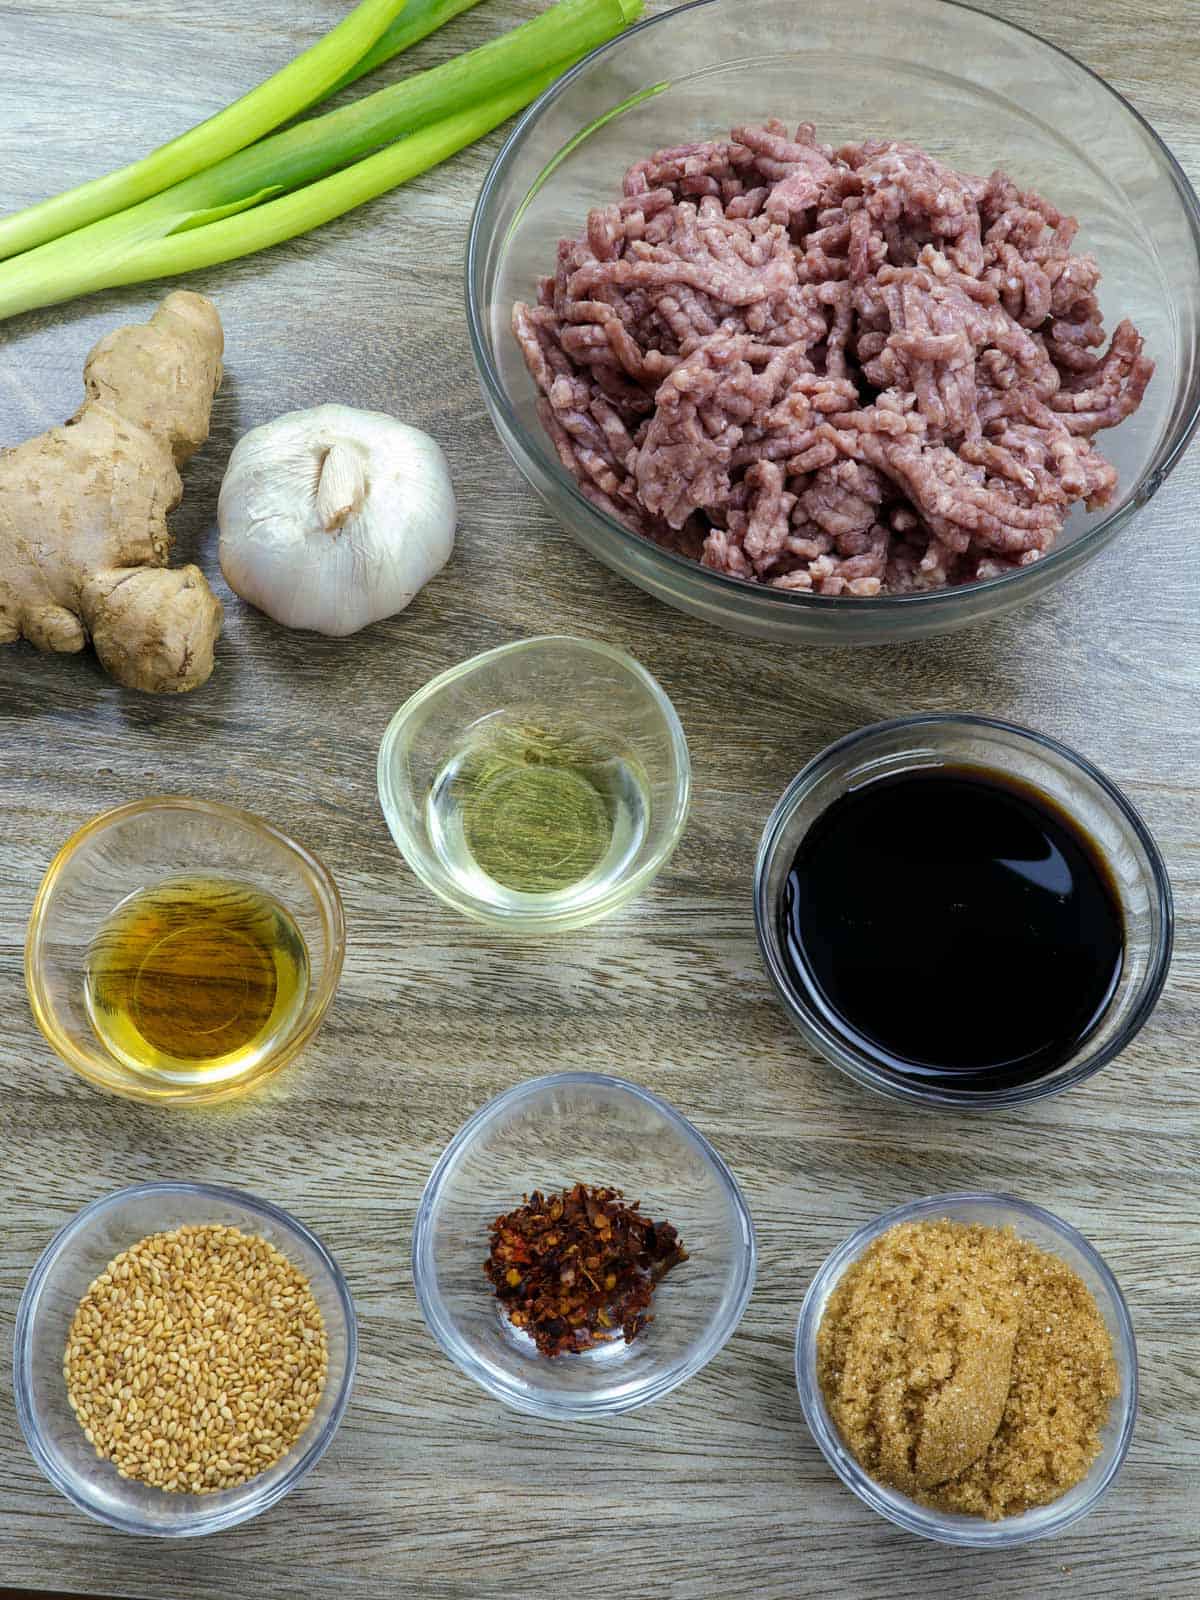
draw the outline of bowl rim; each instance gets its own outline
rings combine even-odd
[[[520,1082],[488,1100],[464,1121],[436,1162],[423,1189],[413,1226],[411,1258],[413,1285],[424,1320],[444,1354],[494,1398],[518,1411],[563,1420],[586,1420],[622,1414],[662,1398],[704,1368],[727,1343],[741,1323],[755,1283],[757,1264],[757,1239],[752,1215],[736,1177],[708,1139],[666,1100],[651,1091],[616,1075],[580,1070],[546,1074]],[[432,1238],[432,1216],[445,1180],[480,1129],[502,1111],[552,1088],[596,1086],[641,1102],[661,1116],[693,1146],[715,1171],[730,1203],[738,1233],[733,1244],[736,1270],[726,1318],[713,1325],[691,1359],[677,1360],[639,1390],[599,1401],[585,1394],[559,1398],[543,1395],[533,1402],[523,1390],[471,1356],[460,1339],[437,1291]]]
[[[1139,1390],[1137,1343],[1128,1305],[1113,1271],[1089,1239],[1061,1217],[1038,1205],[1001,1191],[963,1190],[919,1197],[885,1211],[852,1232],[827,1256],[810,1281],[798,1316],[794,1346],[794,1373],[805,1421],[824,1458],[844,1484],[873,1511],[910,1533],[941,1543],[970,1548],[1008,1548],[1058,1534],[1091,1512],[1111,1487],[1126,1458],[1136,1422]],[[1059,1500],[995,1523],[967,1518],[951,1524],[948,1514],[929,1508],[879,1484],[852,1458],[828,1412],[815,1371],[817,1304],[872,1241],[898,1223],[939,1217],[949,1206],[1001,1208],[1040,1225],[1074,1247],[1097,1274],[1117,1326],[1113,1352],[1124,1359],[1129,1377],[1112,1459],[1089,1494],[1069,1512],[1044,1516],[1044,1525],[1022,1529],[1014,1525],[1030,1516],[1051,1513]]]
[[[17,1418],[28,1449],[45,1477],[68,1501],[96,1521],[123,1532],[150,1537],[196,1537],[231,1528],[261,1514],[287,1495],[308,1473],[328,1449],[344,1415],[353,1387],[358,1355],[357,1316],[347,1281],[332,1255],[314,1233],[290,1213],[275,1204],[230,1186],[162,1179],[127,1186],[90,1201],[57,1230],[39,1256],[27,1280],[17,1309],[13,1347],[13,1388]],[[199,1195],[218,1204],[236,1205],[276,1224],[286,1234],[303,1241],[316,1254],[334,1286],[345,1329],[346,1355],[333,1408],[318,1432],[283,1477],[268,1490],[252,1494],[255,1478],[237,1487],[246,1494],[241,1502],[208,1512],[200,1511],[177,1525],[150,1528],[134,1518],[100,1509],[60,1466],[57,1452],[49,1447],[34,1418],[31,1400],[33,1342],[45,1281],[63,1249],[108,1211],[133,1198],[151,1197],[167,1199],[176,1194]],[[181,1225],[168,1223],[160,1232]]]
[[[585,497],[542,435],[526,429],[511,405],[492,354],[485,310],[477,301],[475,285],[487,247],[484,231],[485,216],[509,166],[542,115],[599,59],[617,52],[630,37],[689,12],[735,0],[689,0],[638,22],[587,54],[549,87],[521,114],[489,166],[471,214],[465,256],[465,304],[470,345],[486,400],[504,418],[524,450],[565,495],[577,513],[597,522],[602,536],[631,552],[694,580],[713,595],[754,597],[781,619],[790,613],[815,615],[850,608],[878,618],[932,616],[961,594],[1003,594],[1030,574],[1071,568],[1085,550],[1099,550],[1151,501],[1181,459],[1200,423],[1200,368],[1193,377],[1191,397],[1179,421],[1164,441],[1163,459],[1135,485],[1126,503],[1066,543],[1058,544],[1028,567],[971,583],[907,594],[871,596],[824,596],[780,589],[716,571],[639,535]],[[1159,156],[1187,220],[1196,257],[1200,263],[1200,198],[1177,158],[1146,117],[1100,73],[1032,29],[961,0],[938,0],[939,4],[977,16],[998,27],[1022,34],[1071,64],[1105,90],[1144,132]]]
[[[495,646],[455,664],[434,676],[402,703],[390,719],[380,741],[376,769],[379,802],[394,843],[418,880],[441,900],[465,916],[499,930],[519,935],[573,929],[599,920],[639,893],[666,867],[685,829],[691,802],[691,761],[686,736],[676,708],[660,682],[631,653],[602,640],[560,633],[534,635]],[[579,653],[600,655],[617,664],[647,691],[663,721],[671,744],[676,773],[672,803],[662,840],[643,864],[586,905],[541,912],[531,909],[500,913],[458,888],[449,875],[429,870],[429,852],[405,819],[394,798],[393,755],[409,724],[422,708],[452,684],[490,666],[501,658],[548,645],[564,646]]]
[[[280,829],[250,811],[221,802],[178,795],[154,795],[106,809],[75,829],[54,855],[39,884],[28,919],[24,950],[25,987],[36,1025],[54,1052],[83,1079],[104,1090],[141,1103],[172,1106],[209,1104],[238,1097],[261,1084],[296,1057],[319,1029],[340,981],[346,950],[345,912],[336,881],[321,859]],[[43,982],[40,953],[46,918],[62,877],[81,845],[115,825],[155,810],[188,811],[239,824],[266,836],[299,861],[304,875],[317,885],[321,893],[314,895],[325,931],[328,951],[325,969],[313,990],[314,1000],[310,1016],[246,1077],[210,1085],[160,1085],[149,1095],[134,1083],[116,1084],[94,1067],[95,1053],[81,1049],[59,1024]]]
[[[811,758],[787,786],[764,825],[755,864],[753,893],[755,928],[760,954],[785,1010],[820,1056],[853,1080],[878,1093],[918,1105],[970,1111],[1007,1108],[1054,1095],[1087,1079],[1122,1052],[1147,1022],[1159,999],[1170,968],[1174,939],[1173,896],[1164,857],[1141,814],[1120,788],[1087,758],[1055,738],[1007,720],[971,713],[923,713],[871,723],[834,741]],[[772,934],[775,907],[768,905],[768,880],[784,830],[799,800],[835,761],[856,746],[902,731],[935,726],[1008,734],[1059,757],[1093,783],[1135,834],[1148,860],[1160,925],[1159,938],[1150,956],[1139,999],[1120,1030],[1100,1048],[1084,1056],[1070,1071],[1053,1080],[1051,1074],[1027,1084],[997,1090],[957,1090],[904,1082],[883,1073],[847,1040],[830,1029],[786,976]]]

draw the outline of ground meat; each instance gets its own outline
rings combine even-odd
[[[1078,224],[998,171],[986,180],[956,171],[910,142],[873,140],[832,150],[804,123],[794,133],[776,120],[711,140],[660,151],[628,170],[620,199],[591,211],[581,238],[560,241],[554,273],[540,282],[537,304],[514,307],[513,329],[539,393],[539,414],[564,466],[592,502],[640,534],[719,572],[780,588],[832,596],[917,592],[1017,571],[1050,549],[1073,503],[1102,508],[1116,492],[1116,472],[1090,441],[1137,409],[1154,369],[1131,322],[1121,321],[1106,349],[1093,256],[1070,253]]]

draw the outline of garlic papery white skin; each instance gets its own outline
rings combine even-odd
[[[457,509],[444,453],[430,436],[387,415],[330,404],[290,413],[247,433],[233,449],[219,494],[220,566],[233,592],[285,625],[342,637],[402,610],[446,562],[453,548]]]

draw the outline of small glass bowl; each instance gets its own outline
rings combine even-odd
[[[178,1182],[153,1182],[123,1189],[87,1205],[55,1236],[32,1271],[18,1308],[14,1344],[14,1389],[17,1414],[26,1442],[39,1468],[58,1491],[89,1516],[123,1532],[164,1537],[193,1537],[228,1529],[258,1515],[287,1495],[311,1470],[330,1445],[349,1400],[357,1354],[356,1316],[349,1290],[339,1268],[317,1238],[287,1212],[258,1198],[222,1187]],[[70,1407],[62,1367],[68,1332],[80,1299],[112,1258],[147,1235],[191,1224],[224,1224],[267,1239],[306,1275],[325,1322],[329,1364],[325,1389],[307,1429],[286,1456],[244,1485],[204,1495],[166,1492],[118,1475],[115,1465],[96,1456]]]
[[[690,764],[685,735],[673,706],[657,681],[631,656],[602,642],[562,636],[543,636],[504,645],[478,655],[435,677],[401,707],[385,731],[378,757],[378,786],[382,808],[394,841],[417,877],[442,900],[468,917],[514,933],[532,934],[577,928],[605,916],[645,888],[668,862],[686,824],[690,795]],[[613,872],[601,866],[570,889],[551,894],[519,893],[504,888],[481,871],[453,871],[431,828],[430,796],[447,763],[484,735],[489,724],[561,722],[566,718],[605,751],[639,773],[645,815],[640,841]]]
[[[1149,502],[1181,458],[1200,418],[1200,204],[1182,168],[1138,111],[1088,67],[1027,30],[969,5],[920,0],[702,0],[663,9],[594,51],[556,81],[518,120],[483,182],[467,239],[467,324],[485,401],[505,449],[554,516],[592,556],[657,598],[715,626],[796,646],[900,642],[942,633],[999,615],[1054,588],[1109,546]],[[1080,220],[1079,252],[1094,251],[1103,273],[1100,294],[1109,330],[1127,315],[1143,335],[1157,369],[1140,410],[1097,442],[1119,473],[1118,491],[1102,511],[1075,506],[1053,550],[1037,562],[995,579],[920,593],[863,598],[796,593],[727,576],[642,538],[586,498],[563,465],[537,414],[537,393],[510,328],[513,302],[534,300],[541,275],[553,272],[559,238],[579,235],[590,207],[616,200],[626,168],[664,147],[717,137],[772,116],[815,122],[819,138],[834,145],[868,138],[913,140],[961,171],[987,174],[999,166]]]
[[[112,1092],[149,1103],[192,1104],[209,1103],[237,1096],[263,1082],[296,1056],[315,1033],[337,988],[345,952],[345,919],[336,885],[324,865],[295,841],[252,814],[216,802],[160,796],[124,805],[93,818],[64,844],[46,872],[35,899],[26,939],[25,968],[27,989],[35,1021],[54,1051],[86,1080]],[[180,873],[225,876],[266,891],[288,911],[304,937],[309,957],[309,989],[294,1022],[255,1063],[237,1078],[213,1082],[175,1083],[137,1072],[106,1048],[94,1031],[85,1002],[85,964],[91,941],[107,917],[133,893]]]
[[[1016,1105],[1055,1094],[1097,1072],[1128,1045],[1150,1017],[1166,979],[1173,943],[1172,897],[1165,863],[1142,818],[1121,791],[1086,759],[1049,737],[1005,722],[980,716],[932,714],[873,724],[829,746],[801,771],[781,797],[764,829],[755,870],[755,917],[758,940],[770,977],[792,1022],[808,1043],[835,1066],[870,1089],[911,1102],[965,1109],[987,1109]],[[1044,793],[1077,822],[1102,854],[1120,899],[1125,931],[1124,963],[1118,988],[1100,1022],[1069,1059],[1033,1082],[996,1090],[962,1089],[922,1082],[887,1070],[843,1033],[834,1030],[788,974],[780,939],[778,912],[783,886],[802,837],[820,814],[845,793],[890,774],[945,765],[1001,771]]]
[[[978,1548],[1008,1548],[1057,1534],[1092,1511],[1116,1478],[1129,1448],[1136,1416],[1138,1387],[1136,1343],[1128,1308],[1112,1272],[1091,1244],[1066,1222],[1036,1205],[999,1193],[961,1192],[923,1198],[892,1209],[856,1231],[828,1257],[811,1282],[802,1305],[795,1343],[796,1379],[806,1422],[825,1458],[845,1484],[871,1509],[909,1532],[944,1544]],[[1018,1236],[1065,1261],[1088,1286],[1111,1335],[1120,1388],[1101,1434],[1102,1449],[1085,1478],[1058,1501],[996,1522],[928,1508],[869,1477],[850,1454],[828,1412],[817,1376],[817,1336],[830,1296],[845,1271],[877,1237],[899,1223],[945,1219],[997,1227],[1011,1227]]]
[[[754,1225],[735,1178],[707,1140],[672,1107],[648,1091],[612,1076],[583,1072],[547,1075],[516,1086],[474,1113],[457,1133],[434,1168],[420,1202],[413,1235],[413,1278],[423,1316],[446,1355],[489,1393],[516,1410],[558,1420],[597,1418],[629,1411],[661,1398],[703,1368],[735,1332],[753,1288],[756,1260]],[[620,1189],[654,1219],[675,1225],[689,1257],[667,1272],[653,1295],[652,1321],[628,1346],[620,1338],[577,1355],[542,1357],[529,1336],[512,1327],[485,1276],[490,1224],[536,1189],[552,1194],[578,1181]]]

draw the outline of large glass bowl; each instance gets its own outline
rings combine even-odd
[[[591,554],[640,587],[686,612],[741,633],[797,643],[873,643],[938,634],[1006,611],[1062,581],[1105,548],[1155,493],[1183,451],[1200,414],[1200,205],[1176,161],[1141,116],[1110,87],[1067,54],[1013,24],[939,0],[699,0],[650,19],[587,57],[535,103],[509,137],[485,181],[471,226],[467,265],[468,320],[485,399],[500,436],[520,469],[562,523]],[[587,502],[563,468],[535,413],[535,390],[509,327],[512,302],[534,298],[538,276],[552,270],[558,237],[578,235],[589,207],[612,199],[629,164],[660,147],[728,133],[731,126],[772,116],[816,123],[819,137],[834,144],[875,135],[913,139],[960,168],[985,174],[1002,165],[1022,187],[1035,187],[1081,222],[1077,249],[1095,252],[1103,271],[1100,295],[1108,326],[1128,315],[1139,328],[1158,367],[1141,409],[1100,442],[1121,475],[1118,493],[1106,511],[1074,511],[1052,553],[1027,569],[979,584],[902,597],[829,598],[777,590],[718,574],[645,541]],[[1143,520],[1141,537],[1154,539],[1152,522]]]
[[[753,1222],[736,1180],[709,1142],[672,1107],[645,1089],[611,1076],[579,1071],[536,1078],[503,1093],[467,1120],[439,1159],[422,1196],[413,1233],[413,1283],[426,1321],[445,1354],[490,1394],[518,1411],[556,1419],[597,1419],[635,1409],[664,1396],[703,1368],[732,1336],[746,1307],[754,1283],[756,1252]],[[629,1345],[619,1338],[577,1355],[541,1356],[529,1335],[512,1327],[484,1275],[490,1225],[536,1189],[550,1195],[578,1182],[618,1188],[655,1220],[675,1225],[689,1257],[667,1273],[654,1293],[649,1324]]]
[[[80,1211],[51,1241],[32,1272],[18,1308],[14,1345],[14,1391],[18,1420],[35,1461],[54,1487],[82,1512],[122,1532],[165,1537],[192,1537],[222,1531],[255,1517],[287,1495],[317,1463],[334,1438],[350,1396],[357,1355],[356,1318],[350,1292],[335,1262],[315,1236],[286,1211],[250,1195],[216,1186],[178,1182],[153,1182],[127,1188],[99,1199]],[[324,1320],[328,1347],[328,1376],[315,1412],[301,1436],[283,1457],[246,1483],[210,1494],[170,1493],[120,1475],[112,1462],[100,1458],[85,1437],[69,1403],[63,1372],[63,1356],[71,1323],[82,1296],[114,1257],[150,1234],[196,1224],[224,1224],[267,1240],[305,1274]]]
[[[917,1104],[976,1110],[1010,1107],[1060,1092],[1097,1072],[1126,1048],[1151,1016],[1169,971],[1174,929],[1172,893],[1165,863],[1143,819],[1122,792],[1084,757],[1042,734],[997,720],[978,716],[932,714],[870,725],[829,746],[802,770],[785,791],[764,828],[755,869],[755,919],[760,950],[780,1000],[799,1033],[832,1064],[869,1089]],[[832,1022],[822,1005],[792,977],[781,940],[779,910],[784,883],[802,839],[817,818],[848,791],[903,771],[944,767],[999,771],[1040,792],[1076,821],[1103,860],[1120,905],[1124,930],[1124,960],[1118,985],[1099,1022],[1057,1066],[1029,1082],[996,1089],[954,1087],[946,1078],[929,1080],[892,1071]],[[1020,1003],[1020,982],[1015,983],[1014,1003]]]
[[[1039,1206],[999,1193],[963,1192],[923,1198],[895,1208],[859,1229],[831,1254],[811,1281],[799,1318],[795,1349],[796,1380],[806,1421],[822,1453],[844,1483],[871,1509],[909,1532],[947,1545],[988,1549],[1009,1548],[1059,1533],[1092,1511],[1115,1480],[1130,1446],[1137,1410],[1138,1374],[1135,1338],[1129,1312],[1115,1277],[1095,1248],[1069,1224]],[[817,1335],[831,1295],[845,1271],[883,1232],[902,1223],[947,1219],[969,1224],[1011,1228],[1019,1237],[1066,1262],[1088,1286],[1111,1336],[1120,1389],[1100,1434],[1101,1449],[1085,1478],[1056,1501],[995,1522],[927,1507],[869,1477],[848,1450],[828,1410],[817,1375]]]

